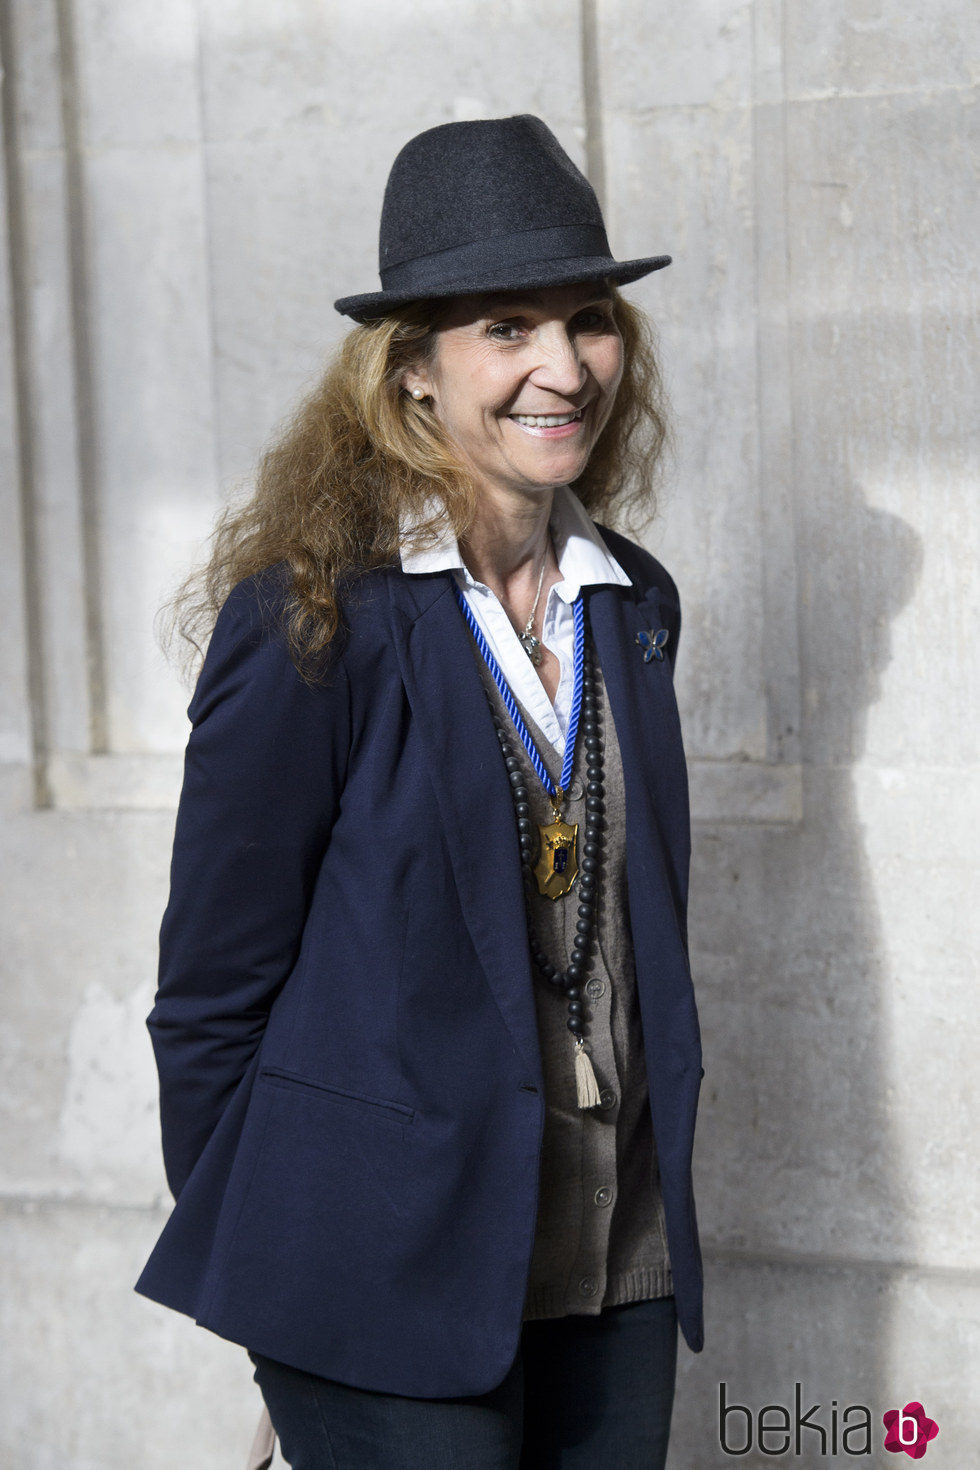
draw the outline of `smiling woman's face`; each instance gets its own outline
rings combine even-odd
[[[613,301],[603,284],[586,283],[527,292],[461,297],[453,303],[438,329],[436,352],[426,364],[406,374],[403,384],[410,389],[420,386],[431,399],[433,411],[482,487],[529,491],[566,484],[579,476],[610,413],[623,372],[623,343],[613,317]]]

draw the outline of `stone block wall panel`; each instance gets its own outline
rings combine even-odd
[[[681,1353],[670,1470],[718,1470],[717,1384],[743,1403],[787,1402],[797,1378],[812,1400],[927,1405],[948,1463],[970,1463],[976,1399],[978,1194],[972,1137],[977,1105],[977,579],[978,17],[963,0],[911,11],[890,0],[836,0],[818,9],[790,0],[549,0],[503,4],[224,0],[10,0],[0,10],[4,161],[0,190],[0,575],[6,630],[0,654],[0,808],[3,812],[0,1231],[2,1235],[0,1460],[32,1470],[153,1470],[176,1461],[209,1470],[244,1462],[259,1404],[245,1355],[131,1292],[167,1211],[146,1013],[151,1002],[189,695],[155,645],[154,611],[203,549],[217,509],[245,486],[258,454],[347,329],[332,300],[376,283],[377,217],[390,159],[413,132],[447,120],[531,111],[544,117],[600,189],[615,254],[672,253],[674,264],[625,290],[654,320],[674,411],[677,449],[644,539],[676,575],[686,613],[677,683],[688,743],[695,822],[690,931],[706,1058],[695,1165],[707,1284],[705,1354]]]

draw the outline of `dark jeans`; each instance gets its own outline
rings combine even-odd
[[[596,1316],[575,1316],[524,1323],[516,1360],[501,1385],[486,1394],[461,1398],[421,1399],[360,1389],[309,1374],[256,1354],[249,1354],[284,1456],[293,1470],[553,1470],[664,1470],[675,1384],[677,1325],[674,1297],[669,1297],[608,1308]]]

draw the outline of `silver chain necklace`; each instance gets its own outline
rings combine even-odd
[[[546,538],[540,569],[535,600],[529,617],[522,631],[518,634],[519,640],[533,665],[538,666],[541,662],[540,640],[534,636],[532,630],[541,593],[544,572],[547,559],[548,543]]]

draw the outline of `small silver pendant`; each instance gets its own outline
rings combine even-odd
[[[540,640],[532,634],[528,633],[521,633],[519,638],[522,645],[533,665],[537,666],[541,663]]]

